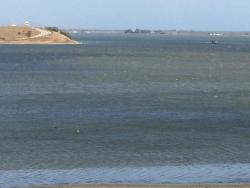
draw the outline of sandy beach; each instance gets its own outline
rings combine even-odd
[[[68,185],[66,186],[45,186],[48,188],[250,188],[250,185],[88,185],[72,186]],[[40,187],[35,187],[38,188],[43,188],[42,186]]]

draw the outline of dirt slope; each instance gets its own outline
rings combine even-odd
[[[21,27],[18,26],[14,27],[0,27],[0,44],[77,44],[77,42],[64,35],[59,32],[50,31],[45,29],[36,28],[30,27]]]

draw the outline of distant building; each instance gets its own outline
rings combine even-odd
[[[14,24],[11,24],[10,27],[16,27],[18,25]]]
[[[136,29],[130,29],[123,31],[126,33],[140,34],[148,34],[153,32],[150,30]]]
[[[210,33],[210,36],[223,36],[223,33]]]
[[[30,26],[30,22],[29,21],[25,21],[24,24],[26,26]]]

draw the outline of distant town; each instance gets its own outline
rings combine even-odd
[[[81,33],[89,34],[92,33],[113,33],[136,34],[156,34],[172,36],[215,36],[213,37],[220,36],[250,36],[250,31],[242,32],[231,32],[227,31],[223,32],[209,31],[203,31],[183,30],[153,30],[137,29],[117,30],[99,30],[71,29],[67,29],[66,32],[74,34]]]
[[[116,34],[114,33],[121,34],[155,34],[171,36],[209,36],[213,37],[226,36],[243,36],[247,37],[248,35],[250,38],[250,31],[234,32],[236,31],[204,31],[184,30],[155,30],[141,29],[137,28],[135,29],[117,30],[113,30],[83,29],[61,29],[60,32],[70,38],[70,35],[67,34],[88,34],[95,33],[93,34],[103,33]],[[23,25],[12,24],[5,26],[0,26],[3,27],[11,27],[13,28],[22,26],[27,27],[32,27],[29,21],[25,21]],[[54,26],[46,26],[48,27],[40,26],[35,26],[38,28],[44,28],[48,30],[52,30],[56,32],[58,32],[59,31],[58,27]]]

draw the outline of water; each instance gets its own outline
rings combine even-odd
[[[232,38],[220,37],[218,46],[207,43],[211,39],[204,37],[171,37],[156,35],[110,35],[75,35],[82,45],[73,46],[0,46],[0,187],[26,186],[31,185],[83,183],[149,183],[153,184],[170,183],[243,183],[250,182],[250,109],[250,38]]]

